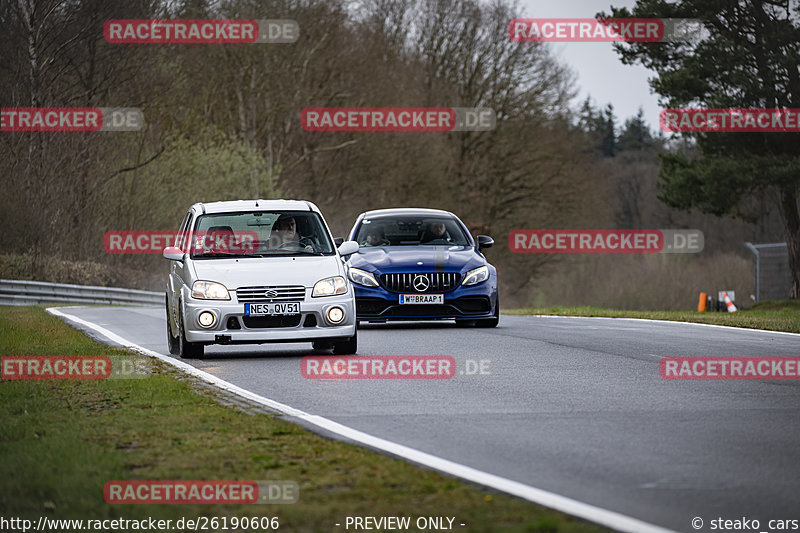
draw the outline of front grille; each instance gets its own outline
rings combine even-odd
[[[300,325],[301,315],[297,315],[277,316],[265,316],[261,317],[243,316],[242,320],[246,328],[250,329],[267,328],[294,327]]]
[[[445,292],[457,288],[461,277],[459,273],[449,272],[437,272],[435,273],[399,273],[383,274],[381,277],[382,284],[389,290],[394,292],[411,293]],[[420,290],[415,287],[415,283],[419,281],[418,278],[423,278],[427,283],[427,289]]]
[[[305,296],[305,287],[301,286],[264,286],[260,287],[250,287],[240,288],[236,290],[238,301],[241,303],[263,303],[293,301],[303,301]]]

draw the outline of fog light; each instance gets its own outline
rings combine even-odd
[[[344,318],[344,313],[343,309],[337,306],[334,306],[327,310],[327,317],[329,321],[333,323],[337,323],[341,322]]]
[[[207,328],[212,326],[216,321],[216,317],[212,312],[208,311],[203,311],[198,317],[198,323],[203,327]]]

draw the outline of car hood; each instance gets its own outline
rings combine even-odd
[[[406,271],[410,270],[415,272],[438,271],[459,272],[486,264],[485,259],[470,246],[399,246],[395,247],[361,247],[358,253],[352,255],[349,260],[350,266],[373,272],[378,271],[384,273]]]
[[[250,258],[232,259],[217,259],[195,260],[193,266],[198,280],[206,280],[219,282],[232,290],[242,287],[277,285],[302,285],[310,288],[319,280],[330,276],[343,275],[343,269],[339,256],[330,256]]]

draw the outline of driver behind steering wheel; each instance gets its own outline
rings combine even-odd
[[[311,252],[315,251],[311,240],[305,237],[301,237],[297,231],[295,218],[290,215],[281,215],[273,225],[269,240],[271,248],[276,249],[289,249],[293,247]]]
[[[428,226],[420,238],[420,244],[424,244],[432,242],[450,243],[452,240],[443,221],[432,221]]]

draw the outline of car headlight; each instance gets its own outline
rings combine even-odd
[[[481,266],[481,267],[471,270],[465,275],[462,285],[467,286],[474,285],[481,282],[486,281],[489,277],[489,270],[487,266]]]
[[[230,296],[226,287],[220,283],[209,281],[195,281],[192,286],[192,297],[198,299],[225,300],[230,300]]]
[[[349,277],[352,282],[365,286],[370,287],[376,287],[379,285],[373,274],[369,272],[359,269],[350,267],[349,272]]]
[[[326,278],[319,281],[315,284],[312,293],[312,297],[330,296],[332,295],[345,294],[347,290],[346,280],[340,276],[333,276],[335,277]]]

